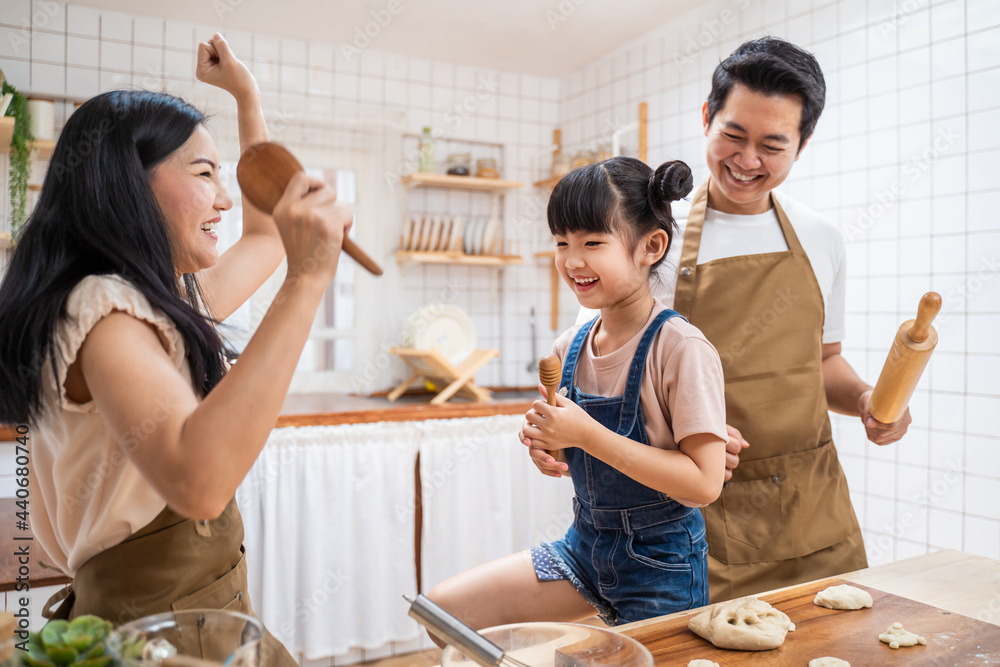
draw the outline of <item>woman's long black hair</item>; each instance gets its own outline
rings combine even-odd
[[[550,231],[554,235],[564,235],[570,232],[610,234],[619,232],[629,241],[633,251],[641,238],[658,229],[664,229],[668,238],[668,250],[676,225],[669,203],[684,197],[691,191],[693,183],[691,170],[686,163],[678,160],[662,163],[655,171],[638,159],[630,157],[616,157],[608,160],[576,169],[568,173],[556,185],[549,200],[547,214]],[[666,257],[665,253],[650,269],[655,269]]]
[[[177,277],[167,227],[149,183],[150,171],[188,140],[205,116],[180,98],[163,93],[130,90],[107,92],[84,103],[67,121],[53,153],[38,202],[18,240],[0,292],[0,424],[26,423],[41,416],[43,392],[42,371],[45,360],[51,360],[53,373],[64,360],[57,359],[53,338],[57,321],[63,316],[66,299],[75,286],[88,275],[117,275],[130,283],[175,323],[185,342],[195,388],[206,394],[224,376],[223,342],[211,321],[196,308],[201,295],[193,275],[185,274],[183,287]]]

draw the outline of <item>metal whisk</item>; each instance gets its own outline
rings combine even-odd
[[[466,656],[483,667],[531,667],[531,666],[505,654],[504,650],[494,644],[467,625],[423,595],[419,593],[414,601],[404,595],[403,598],[411,603],[409,615],[443,641],[456,647]]]

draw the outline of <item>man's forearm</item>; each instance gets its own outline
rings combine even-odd
[[[843,356],[839,352],[824,358],[822,365],[822,371],[825,391],[829,409],[837,413],[852,416],[860,416],[858,402],[859,396],[872,387],[861,379]]]

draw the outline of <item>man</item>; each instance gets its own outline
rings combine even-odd
[[[726,381],[727,420],[730,425],[729,463],[732,476],[718,501],[703,509],[708,529],[710,596],[714,602],[866,567],[867,563],[862,537],[832,439],[828,410],[862,418],[870,440],[882,446],[900,439],[910,423],[909,411],[897,424],[879,424],[867,410],[872,388],[861,380],[840,353],[844,335],[845,249],[840,232],[806,207],[773,190],[783,182],[811,136],[825,103],[825,81],[815,57],[782,40],[769,37],[745,43],[715,69],[711,94],[702,107],[710,178],[691,194],[691,210],[674,241],[656,295],[700,328],[721,353]]]

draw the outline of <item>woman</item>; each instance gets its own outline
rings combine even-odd
[[[54,615],[63,618],[92,613],[118,623],[154,613],[191,608],[224,608],[251,613],[242,545],[243,527],[233,497],[273,427],[322,295],[336,271],[340,245],[353,217],[329,187],[300,173],[292,180],[271,219],[245,202],[242,239],[221,257],[216,249],[219,214],[233,205],[219,177],[219,159],[200,112],[181,100],[162,93],[117,90],[87,101],[67,122],[55,150],[39,202],[20,239],[0,291],[0,376],[8,389],[0,398],[0,422],[30,424],[32,525],[40,544],[74,582]],[[199,46],[197,77],[232,94],[237,101],[241,148],[268,139],[255,81],[219,34]],[[275,269],[285,253],[289,277],[237,363],[227,373],[221,339],[214,326],[241,305]],[[296,665],[284,647],[268,634],[262,665]]]

